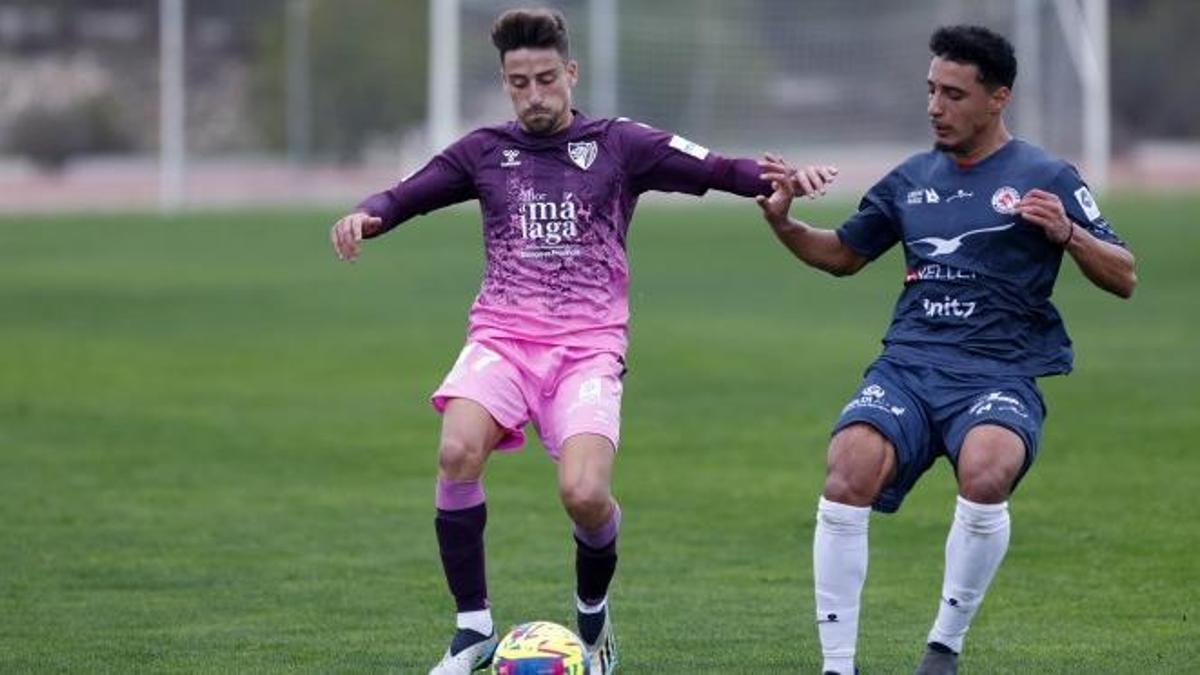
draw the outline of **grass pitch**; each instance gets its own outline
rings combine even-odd
[[[0,672],[424,672],[443,651],[453,616],[431,529],[437,421],[424,400],[456,357],[482,264],[477,214],[468,208],[421,219],[369,245],[354,267],[335,263],[325,239],[332,213],[0,219]],[[903,275],[896,251],[849,280],[828,278],[793,261],[748,204],[682,208],[642,207],[631,233],[633,326],[616,491],[626,513],[613,604],[625,673],[815,673],[820,657],[812,618],[810,541],[828,428],[877,350]],[[1200,197],[1106,199],[1105,212],[1138,253],[1141,286],[1130,303],[1092,288],[1068,261],[1055,296],[1078,348],[1075,374],[1042,381],[1050,410],[1040,459],[1012,502],[1012,547],[968,640],[962,669],[975,673],[1196,672],[1200,667],[1197,576],[1200,409],[1196,256]],[[491,594],[500,627],[530,618],[571,623],[572,550],[549,464],[534,440],[521,455],[495,458],[486,475],[490,517],[487,539]],[[897,516],[873,518],[871,564],[860,636],[860,664],[867,673],[911,673],[938,602],[943,541],[953,509],[953,480],[942,462],[920,484]],[[796,211],[833,226],[849,207],[802,205]]]

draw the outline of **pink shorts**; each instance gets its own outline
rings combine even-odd
[[[557,461],[562,444],[572,436],[584,433],[598,434],[609,439],[615,448],[619,446],[620,410],[624,364],[620,356],[611,352],[515,341],[468,342],[441,386],[431,395],[431,403],[439,413],[444,412],[448,399],[465,397],[482,405],[507,432],[498,444],[496,450],[514,450],[524,445],[524,424],[532,422],[548,454]]]

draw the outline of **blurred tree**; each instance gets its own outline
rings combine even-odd
[[[314,154],[347,162],[359,158],[371,138],[396,133],[423,120],[425,112],[428,51],[428,0],[357,0],[351,4],[332,0],[312,0],[309,50],[310,60],[312,147]],[[261,31],[261,56],[256,66],[253,113],[271,148],[281,150],[286,146],[286,37],[282,11],[277,19],[263,24]]]
[[[101,94],[60,106],[30,106],[18,114],[12,122],[3,149],[26,158],[42,171],[61,172],[73,157],[86,154],[127,152],[134,147],[134,139],[121,122],[116,99],[110,94]]]

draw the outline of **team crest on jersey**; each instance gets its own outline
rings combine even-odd
[[[574,142],[568,143],[568,153],[573,162],[583,170],[587,170],[592,164],[597,156],[598,150],[596,141],[588,141],[586,142]]]
[[[1020,195],[1015,188],[1008,186],[1003,186],[995,191],[991,199],[991,204],[995,211],[1002,214],[1011,214],[1016,211],[1016,207],[1020,199]]]

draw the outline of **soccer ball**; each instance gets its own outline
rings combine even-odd
[[[501,640],[495,652],[491,673],[495,675],[588,675],[588,663],[585,649],[580,639],[567,628],[551,622],[536,621],[516,626]]]

